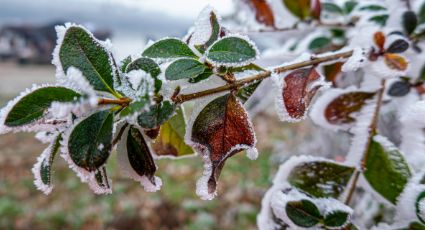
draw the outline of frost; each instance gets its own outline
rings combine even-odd
[[[41,85],[34,85],[30,88],[20,93],[20,95],[15,98],[7,103],[7,105],[0,110],[0,134],[3,134],[11,132],[32,132],[49,131],[53,131],[64,128],[68,124],[69,120],[63,120],[58,123],[53,114],[47,112],[43,117],[29,124],[16,127],[10,127],[5,125],[5,123],[7,116],[16,103],[20,101],[22,98],[38,89],[51,86],[56,86],[49,84],[45,84]]]
[[[127,151],[126,141],[128,136],[128,128],[129,130],[128,126],[124,131],[120,141],[119,141],[117,149],[118,154],[117,152],[118,165],[120,169],[121,172],[126,176],[136,181],[140,182],[146,192],[155,192],[161,189],[162,183],[161,179],[158,177],[154,176],[154,183],[152,183],[150,179],[146,176],[141,176],[133,170],[132,166],[130,164],[128,156]],[[119,131],[120,127],[118,127]]]
[[[248,37],[244,35],[238,34],[226,34],[226,36],[224,36],[215,41],[205,52],[204,56],[208,62],[215,66],[234,67],[239,67],[246,66],[250,64],[254,61],[259,58],[260,53],[259,50],[253,41]],[[230,37],[234,37],[242,39],[249,43],[250,46],[255,50],[256,56],[247,60],[238,62],[236,63],[223,62],[219,62],[212,60],[208,58],[208,54],[211,48],[218,42],[219,42],[224,39]]]
[[[395,222],[406,225],[413,221],[417,221],[416,208],[416,202],[420,193],[425,192],[425,184],[420,183],[424,177],[424,170],[412,177],[398,198],[396,209],[397,210],[397,214],[395,218]],[[424,217],[424,213],[423,198],[418,208],[420,209],[422,218]]]
[[[53,148],[54,143],[51,143],[42,153],[37,159],[36,163],[31,170],[34,176],[34,185],[35,185],[37,189],[41,191],[47,195],[50,194],[53,189],[53,185],[49,184],[45,184],[42,180],[40,172],[42,166],[45,166],[45,164],[49,164],[49,159],[51,156]],[[47,180],[51,181],[51,177]],[[52,165],[48,166],[51,167],[51,166]]]
[[[213,13],[217,16],[217,20],[220,22],[221,21],[220,17],[217,13],[214,8],[209,5],[208,5],[201,11],[195,23],[195,25],[193,29],[193,33],[188,33],[191,34],[190,37],[189,45],[193,47],[197,45],[202,45],[206,43],[212,35],[213,29],[211,25],[210,16],[211,18],[211,13]]]
[[[341,70],[344,72],[349,72],[358,70],[358,69],[363,67],[367,64],[368,60],[367,55],[369,52],[369,50],[359,47],[357,47],[353,49],[353,53],[351,57],[344,63]]]
[[[92,191],[96,194],[111,194],[112,190],[110,187],[106,188],[99,185],[96,179],[96,175],[97,171],[90,172],[85,169],[78,166],[74,163],[69,153],[68,148],[69,137],[71,133],[75,126],[77,126],[80,122],[84,120],[84,117],[76,120],[72,126],[63,132],[62,139],[60,142],[61,146],[60,149],[61,153],[61,157],[68,163],[69,168],[73,170],[77,175],[83,183],[87,183]],[[101,168],[105,166],[99,167]]]

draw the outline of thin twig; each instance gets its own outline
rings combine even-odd
[[[361,161],[360,170],[356,170],[355,173],[352,184],[350,188],[349,192],[345,201],[345,205],[350,203],[357,185],[358,180],[361,173],[365,170],[366,166],[366,162],[368,158],[369,149],[372,142],[373,137],[376,135],[377,131],[377,125],[379,120],[379,116],[384,94],[385,88],[385,79],[381,81],[381,86],[379,92],[378,90],[378,95],[374,112],[369,129],[369,134],[366,145],[364,150],[362,159]]]
[[[250,76],[216,88],[209,89],[204,91],[188,94],[182,94],[175,97],[174,102],[177,103],[182,103],[191,100],[222,92],[227,91],[262,80],[266,78],[270,77],[273,72],[279,74],[287,71],[318,64],[325,62],[348,58],[352,55],[353,51],[345,51],[347,52],[336,53],[312,58],[311,60],[304,61],[284,66],[278,67],[270,71],[265,71],[255,75]]]
[[[124,98],[115,99],[103,98],[99,98],[98,101],[98,105],[116,105],[127,106],[132,100],[130,98],[122,97]]]

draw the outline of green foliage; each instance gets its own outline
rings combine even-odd
[[[152,105],[149,110],[140,114],[137,119],[138,124],[143,128],[151,129],[156,128],[167,121],[168,120],[172,117],[175,111],[176,107],[177,106],[169,101],[163,101],[163,102]]]
[[[143,57],[135,60],[129,63],[128,64],[125,70],[126,74],[127,73],[133,70],[142,70],[150,74],[154,79],[155,83],[155,92],[158,93],[161,88],[162,84],[162,82],[158,77],[158,76],[161,72],[161,70],[156,62],[149,58],[145,58]]]
[[[210,18],[211,34],[207,42],[204,43],[206,44],[196,45],[194,46],[202,53],[204,53],[207,48],[211,45],[219,38],[221,29],[217,16],[212,10],[210,13]]]
[[[315,161],[313,162],[305,162],[298,165],[293,168],[290,173],[287,180],[293,186],[313,196],[318,197],[329,197],[338,198],[344,191],[355,169],[341,164],[324,161]]]
[[[384,11],[388,9],[380,5],[376,5],[370,4],[372,5],[368,5],[360,7],[359,10],[364,11]]]
[[[257,57],[258,53],[253,44],[246,40],[238,37],[226,37],[216,42],[207,50],[206,54],[207,60],[211,61],[219,66],[234,66],[247,65],[246,62],[251,62]]]
[[[376,23],[376,24],[381,26],[385,26],[387,21],[389,17],[389,15],[388,14],[384,14],[382,15],[377,15],[370,18],[369,17],[369,21]]]
[[[108,92],[114,95],[118,95],[114,90],[113,80],[114,76],[113,70],[110,64],[112,59],[111,55],[94,37],[81,27],[77,26],[73,26],[68,28],[66,32],[61,46],[60,47],[59,54],[60,62],[65,72],[66,72],[70,66],[78,68],[93,87],[96,90]]]
[[[48,150],[50,150],[48,154],[46,155],[47,157],[42,160],[40,170],[39,172],[41,181],[44,185],[50,186],[51,184],[52,167],[54,159],[60,147],[60,141],[62,140],[62,136],[58,135]]]
[[[5,122],[5,125],[12,127],[25,125],[33,122],[41,118],[53,102],[69,102],[77,100],[81,95],[73,90],[67,88],[56,86],[50,86],[37,89],[31,92],[20,99],[12,108],[7,115]]]
[[[200,75],[206,70],[206,66],[194,59],[190,59],[184,58],[185,59],[180,59],[175,61],[168,66],[165,72],[165,76],[167,80],[177,80],[182,79],[189,78],[193,79],[198,77]]]
[[[301,227],[308,228],[312,227],[318,224],[320,221],[322,217],[319,210],[316,205],[312,202],[308,200],[304,200],[296,201],[291,201],[287,203],[285,209],[288,216],[295,224]]]
[[[303,20],[307,19],[310,15],[310,4],[311,6],[310,0],[301,0],[297,1],[289,0],[283,0],[284,5],[285,5],[290,12],[302,20]]]
[[[338,210],[325,215],[324,220],[323,222],[326,227],[335,228],[339,228],[344,226],[349,223],[349,217],[350,217],[349,213],[342,211]]]
[[[322,49],[331,44],[332,40],[330,38],[326,37],[318,37],[314,39],[310,42],[308,49],[309,47],[309,50],[315,51],[319,49]]]
[[[373,140],[370,145],[368,151],[368,156],[366,162],[364,174],[365,178],[374,189],[377,192],[389,201],[395,204],[397,200],[397,198],[403,190],[411,174],[409,167],[404,159],[403,155],[394,147],[383,146],[380,142]]]
[[[111,151],[112,147],[113,114],[107,110],[97,112],[83,120],[74,127],[69,137],[68,144],[68,148],[69,154],[72,160],[76,165],[89,171],[94,171],[106,163]]]
[[[185,43],[178,39],[172,38],[167,38],[169,39],[160,40],[156,42],[147,48],[142,54],[143,56],[151,58],[164,58],[166,59],[173,58],[188,57],[195,58],[197,57],[189,47]]]
[[[344,14],[344,13],[343,9],[336,4],[334,3],[329,2],[326,2],[322,3],[322,6],[323,10],[333,13],[340,14]]]

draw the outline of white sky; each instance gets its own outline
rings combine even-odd
[[[165,13],[172,16],[183,17],[188,19],[192,19],[197,16],[200,11],[207,5],[211,5],[223,16],[231,13],[234,9],[233,0],[100,0],[107,2],[118,2],[132,6],[136,6],[148,11],[157,11]]]

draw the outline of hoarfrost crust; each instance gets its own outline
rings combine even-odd
[[[151,182],[147,176],[141,176],[134,171],[129,161],[127,150],[126,141],[127,140],[129,127],[126,127],[120,141],[119,142],[117,148],[117,153],[118,165],[121,172],[126,176],[136,181],[140,182],[146,192],[155,192],[161,189],[162,184],[162,180],[158,177],[154,176],[154,184]],[[118,131],[122,128],[118,127]]]
[[[50,194],[53,189],[53,185],[51,184],[47,184],[43,183],[40,172],[42,165],[43,167],[43,162],[47,162],[44,160],[48,160],[51,157],[53,145],[55,143],[52,143],[45,149],[37,159],[37,162],[36,162],[31,170],[34,176],[34,184],[38,190],[42,191],[46,195]],[[49,179],[51,183],[51,178],[49,178]]]

